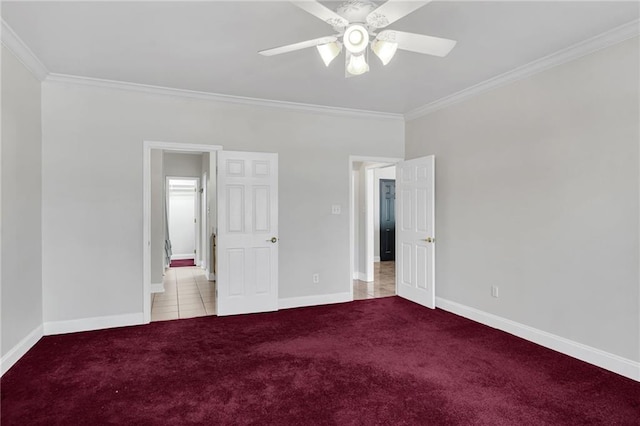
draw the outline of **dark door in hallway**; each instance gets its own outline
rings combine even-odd
[[[395,260],[395,180],[391,179],[380,179],[380,261],[391,261]]]

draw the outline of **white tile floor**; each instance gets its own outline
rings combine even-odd
[[[382,262],[374,262],[374,282],[368,282],[356,280],[353,280],[354,294],[354,300],[369,299],[374,298],[387,297],[396,295],[395,261],[386,261]]]
[[[198,267],[181,267],[177,268],[169,268],[166,272],[163,280],[165,293],[156,293],[152,295],[151,321],[158,321],[187,318],[211,315],[215,315],[215,282],[208,281],[203,270]]]

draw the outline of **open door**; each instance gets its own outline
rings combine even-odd
[[[396,268],[397,294],[402,297],[430,308],[435,308],[435,246],[434,223],[434,156],[428,156],[397,163],[396,190]]]
[[[217,315],[226,315],[272,311],[278,310],[278,154],[262,153],[219,151],[217,158],[218,187],[217,286]]]

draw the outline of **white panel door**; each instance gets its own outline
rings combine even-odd
[[[397,163],[396,190],[396,269],[397,295],[430,308],[435,308],[435,246],[434,223],[434,156],[429,156]]]
[[[217,156],[218,190],[217,283],[217,315],[227,315],[278,310],[278,154],[262,153],[220,151]]]

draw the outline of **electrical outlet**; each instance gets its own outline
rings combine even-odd
[[[314,273],[312,276],[312,281],[314,284],[318,284],[320,281],[320,277],[318,273]]]
[[[492,297],[497,298],[499,297],[499,288],[497,286],[493,286],[492,285],[491,290]]]

